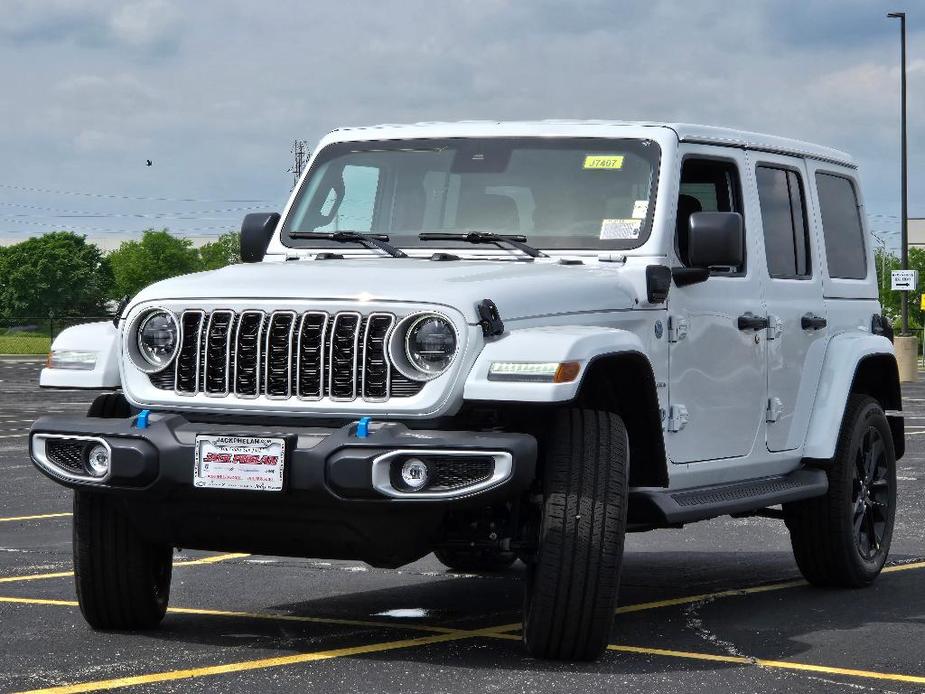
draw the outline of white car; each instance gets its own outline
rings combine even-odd
[[[143,290],[112,323],[64,331],[55,343],[41,385],[113,389],[96,400],[87,417],[44,416],[31,427],[31,457],[42,473],[75,490],[75,561],[79,602],[89,624],[100,629],[152,628],[162,620],[168,602],[172,547],[359,560],[394,568],[433,552],[450,569],[497,571],[520,559],[527,565],[523,637],[529,652],[543,658],[594,659],[606,645],[617,600],[625,532],[670,527],[724,515],[762,515],[785,520],[801,572],[815,585],[858,587],[874,581],[888,556],[895,513],[895,463],[904,450],[900,391],[890,325],[880,316],[872,249],[855,165],[845,153],[797,141],[712,127],[653,123],[545,121],[433,123],[340,129],[323,138],[282,214],[248,214],[242,228],[242,264],[160,282]]]

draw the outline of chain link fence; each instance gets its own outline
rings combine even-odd
[[[66,317],[47,316],[43,317],[22,317],[8,318],[0,317],[0,355],[44,355],[48,353],[53,339],[64,329],[75,325],[112,319],[112,316],[92,316]]]

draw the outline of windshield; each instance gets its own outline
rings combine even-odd
[[[655,141],[634,139],[542,138],[437,139],[334,143],[319,151],[281,231],[283,244],[293,247],[320,247],[325,241],[290,238],[292,232],[354,231],[389,235],[394,245],[408,247],[462,246],[461,242],[425,242],[417,239],[420,232],[458,232],[475,231],[525,235],[532,246],[551,249],[632,249],[644,243],[650,230],[660,151]]]

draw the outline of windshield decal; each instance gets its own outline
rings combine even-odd
[[[648,207],[649,203],[648,200],[636,200],[634,204],[632,215],[632,219],[638,219],[642,220],[646,218],[648,211]]]
[[[615,240],[638,239],[642,224],[642,220],[638,219],[603,219],[601,224],[600,235],[600,240]]]
[[[624,160],[624,155],[586,155],[584,160],[583,169],[616,170],[622,169]]]

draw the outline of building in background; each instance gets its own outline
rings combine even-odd
[[[916,247],[925,248],[925,218],[910,218],[908,221],[908,241],[910,247]]]

